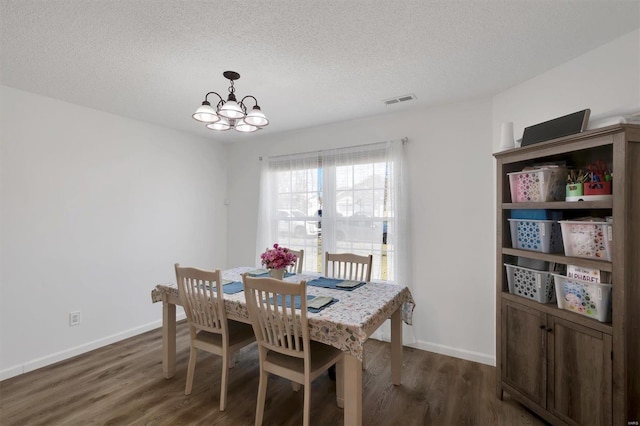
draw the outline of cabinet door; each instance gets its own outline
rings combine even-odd
[[[533,402],[544,408],[546,404],[546,339],[544,314],[534,309],[509,301],[503,300],[502,321],[502,358],[501,372],[503,381],[516,389]]]
[[[612,424],[611,409],[612,388],[611,353],[612,345],[611,336],[549,315],[548,322],[549,348],[548,355],[549,365],[548,410],[571,425],[608,425]]]

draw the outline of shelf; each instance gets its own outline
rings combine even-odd
[[[613,200],[606,200],[604,201],[588,201],[568,202],[564,201],[550,202],[538,202],[516,203],[502,203],[502,209],[507,210],[532,209],[557,209],[555,210],[564,209],[612,209],[613,205]]]
[[[574,257],[569,257],[559,253],[543,253],[532,251],[502,247],[502,254],[529,258],[539,260],[564,264],[569,264],[589,268],[597,269],[610,272],[612,271],[612,263],[607,261],[594,260]]]
[[[613,334],[612,323],[603,323],[591,318],[577,314],[576,313],[558,308],[555,303],[543,304],[527,299],[523,297],[506,292],[501,295],[505,299],[528,306],[563,319],[582,325],[609,335]]]

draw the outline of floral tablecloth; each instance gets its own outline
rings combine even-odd
[[[331,296],[339,301],[317,313],[307,312],[311,339],[336,347],[351,354],[361,360],[363,359],[363,346],[368,337],[388,318],[399,308],[402,308],[402,320],[411,326],[414,300],[407,286],[378,282],[370,282],[352,291],[307,286],[307,295]],[[227,315],[248,319],[244,292],[233,294],[224,294]],[[177,300],[178,292],[176,284],[158,284],[151,294],[153,302],[162,302],[164,295],[173,293]],[[239,267],[222,271],[223,279],[242,281],[241,274],[256,268],[252,267]],[[319,274],[307,274],[303,273],[284,278],[290,282],[310,281],[317,278]]]

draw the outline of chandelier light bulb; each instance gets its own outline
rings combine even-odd
[[[237,119],[244,118],[245,114],[240,106],[237,102],[233,100],[228,100],[223,106],[219,108],[218,114],[224,117],[231,119]]]
[[[264,113],[263,113],[258,105],[255,105],[251,111],[247,114],[244,120],[247,123],[254,126],[261,127],[266,126],[269,122]]]
[[[204,101],[200,107],[196,111],[192,116],[196,120],[202,122],[209,123],[213,123],[219,121],[220,119],[215,110],[210,105],[209,101]]]
[[[212,123],[207,124],[206,127],[212,130],[216,130],[223,131],[229,130],[231,127],[229,120],[225,117],[220,117],[219,121]]]
[[[247,133],[254,132],[258,130],[258,127],[250,124],[246,123],[246,120],[241,119],[237,121],[236,121],[234,126],[237,131]]]

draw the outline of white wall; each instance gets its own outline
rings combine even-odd
[[[514,122],[515,139],[521,138],[525,127],[588,108],[591,109],[591,122],[596,125],[605,117],[636,112],[640,112],[640,29],[639,29],[576,58],[534,78],[501,93],[493,97],[494,148],[499,147],[498,136],[501,122]]]
[[[479,100],[431,109],[399,113],[308,129],[302,131],[272,136],[266,135],[229,146],[228,181],[229,207],[228,264],[233,265],[255,264],[255,241],[259,192],[258,157],[369,143],[408,137],[409,141],[404,147],[408,152],[410,178],[411,229],[413,258],[409,285],[416,302],[413,327],[405,326],[405,331],[413,334],[413,346],[491,364],[494,360],[494,267],[493,166],[491,132],[491,104],[489,100]]]
[[[0,255],[0,379],[22,373],[161,325],[161,305],[151,303],[150,293],[155,283],[175,281],[173,266],[174,262],[211,266],[213,261],[226,262],[226,209],[222,203],[226,193],[226,152],[221,144],[171,130],[5,87],[0,85]],[[80,326],[68,327],[68,313],[81,310]]]

